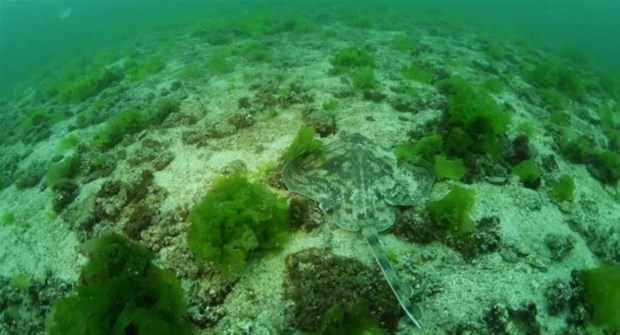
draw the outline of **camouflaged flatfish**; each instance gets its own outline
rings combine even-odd
[[[399,169],[395,156],[392,152],[383,148],[360,134],[344,135],[339,140],[327,145],[323,152],[302,155],[285,166],[282,179],[290,191],[303,195],[318,202],[321,209],[331,214],[336,226],[346,230],[360,232],[367,241],[378,264],[404,311],[416,326],[421,326],[412,313],[413,309],[408,298],[410,290],[401,283],[384,252],[378,233],[391,227],[395,221],[395,206],[402,206],[420,204],[429,192],[433,179],[425,169],[415,168]]]

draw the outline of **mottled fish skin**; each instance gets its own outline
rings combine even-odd
[[[385,278],[397,299],[399,303],[409,319],[413,322],[416,327],[421,328],[420,322],[414,317],[413,312],[414,308],[410,301],[407,297],[411,291],[409,286],[403,284],[400,280],[388,259],[383,248],[376,231],[371,228],[362,229],[362,233],[369,245],[375,259],[382,271]]]

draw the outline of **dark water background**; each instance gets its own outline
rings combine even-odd
[[[216,18],[236,17],[258,13],[269,15],[283,13],[307,16],[311,18],[363,14],[378,22],[394,22],[395,16],[404,24],[422,17],[437,24],[455,24],[494,34],[497,39],[523,40],[535,46],[548,48],[586,60],[596,67],[616,71],[620,70],[620,1],[614,0],[565,1],[549,0],[474,0],[378,1],[269,1],[265,0],[231,1],[186,0],[164,1],[142,0],[90,0],[86,1],[22,0],[0,0],[0,90],[5,92],[18,87],[14,84],[34,79],[53,68],[61,69],[63,65],[78,57],[96,53],[100,49],[119,47],[151,32],[163,31],[172,26],[179,28],[190,26]],[[64,20],[58,18],[58,10],[71,7],[72,16]]]

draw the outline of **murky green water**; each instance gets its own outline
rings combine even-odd
[[[387,1],[129,1],[0,1],[0,334],[615,334],[620,331],[620,47],[620,3],[613,1]]]

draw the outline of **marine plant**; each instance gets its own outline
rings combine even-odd
[[[550,113],[549,118],[549,120],[553,126],[566,127],[570,126],[571,122],[571,115],[568,113],[564,111],[560,110],[555,110]]]
[[[281,248],[287,240],[289,235],[288,206],[286,200],[269,191],[266,186],[248,181],[246,177],[240,174],[234,175],[217,179],[210,190],[203,198],[191,211],[189,217],[191,224],[187,234],[187,240],[191,251],[200,261],[212,263],[224,276],[234,276],[243,270],[248,260],[260,252],[272,251]]]
[[[542,172],[535,160],[531,159],[523,161],[516,165],[512,169],[512,173],[520,178],[519,179],[524,186],[535,189],[540,185],[540,180]]]
[[[581,164],[585,164],[589,162],[594,154],[594,149],[596,146],[593,140],[587,136],[575,136],[575,134],[564,134],[559,140],[560,151],[565,158],[574,163]]]
[[[364,68],[375,68],[376,64],[374,55],[367,51],[361,48],[349,47],[338,51],[331,60],[332,68],[330,72],[337,75],[347,73],[355,69]]]
[[[16,219],[15,215],[11,212],[4,212],[0,217],[0,224],[2,225],[9,226],[14,224],[16,220]]]
[[[227,49],[222,49],[215,52],[207,58],[206,66],[209,73],[216,75],[220,75],[232,72],[235,68],[234,64],[229,61],[227,57],[231,54]],[[257,59],[263,55],[251,54],[247,57],[250,57],[254,59]],[[257,52],[256,50],[251,52]]]
[[[361,91],[372,90],[377,88],[378,82],[373,68],[369,67],[362,67],[358,68],[351,72],[351,77],[354,88]]]
[[[51,311],[47,324],[47,334],[52,335],[142,335],[175,334],[188,335],[193,333],[193,329],[184,318],[186,308],[182,288],[173,273],[159,268],[152,263],[153,255],[148,249],[115,233],[105,233],[94,241],[90,241],[86,247],[89,260],[81,271],[80,278],[73,292],[55,303]]]
[[[566,97],[559,93],[556,89],[550,88],[541,88],[537,92],[541,99],[544,105],[544,107],[550,111],[560,111],[564,109],[567,104]]]
[[[487,92],[496,94],[501,92],[504,88],[504,83],[500,80],[496,78],[490,78],[481,83],[481,88],[487,91]]]
[[[331,98],[333,99],[326,100],[322,105],[323,110],[330,113],[336,111],[339,107],[340,104],[338,100]]]
[[[88,127],[105,121],[108,117],[115,103],[117,102],[115,98],[99,98],[95,103],[91,105],[85,110],[80,112],[76,117],[75,122],[75,126],[80,129]]]
[[[470,216],[470,212],[475,202],[475,191],[458,186],[448,193],[447,195],[440,199],[432,201],[428,206],[428,213],[431,220],[437,225],[451,234],[457,236],[465,236],[474,232],[476,228],[475,224]]]
[[[412,80],[422,83],[429,84],[433,81],[433,75],[431,72],[424,69],[412,63],[411,65],[403,67],[401,70],[401,74],[405,79]]]
[[[81,162],[81,156],[79,153],[75,153],[52,165],[47,172],[45,179],[47,186],[51,187],[60,181],[64,179],[71,179],[75,177],[79,174],[80,170]]]
[[[395,50],[405,53],[411,53],[417,50],[419,46],[417,42],[414,42],[414,40],[406,34],[399,34],[390,42],[390,46]]]
[[[447,155],[469,160],[472,155],[489,154],[496,157],[500,154],[504,146],[506,130],[510,121],[509,115],[501,109],[494,99],[485,91],[470,84],[460,77],[455,77],[439,82],[437,87],[448,99],[448,104],[442,120],[442,127],[447,131],[443,139],[443,149]]]
[[[501,61],[505,59],[507,54],[507,50],[498,44],[492,41],[486,41],[487,43],[484,47],[483,49],[490,58],[495,61]]]
[[[583,101],[586,95],[585,82],[577,74],[573,69],[566,65],[555,62],[547,61],[536,65],[532,70],[527,73],[527,80],[533,85],[540,89],[556,89],[565,95],[577,101]]]
[[[324,150],[324,146],[322,142],[316,138],[316,133],[313,127],[303,127],[299,129],[297,134],[293,141],[287,148],[282,155],[280,160],[285,164],[303,155],[314,153],[319,153]]]
[[[354,302],[346,304],[336,304],[329,308],[325,313],[322,319],[321,329],[318,334],[323,335],[361,334],[368,335],[383,335],[384,331],[380,328],[375,320],[371,316],[366,302]]]
[[[133,81],[142,81],[150,76],[158,73],[166,67],[166,63],[163,57],[159,55],[154,55],[147,58],[141,62],[134,59],[130,61],[126,67],[127,69],[126,71],[129,78]]]
[[[568,175],[564,175],[555,180],[551,184],[551,194],[556,201],[563,202],[570,202],[574,200],[575,194],[575,185],[574,178]]]
[[[591,320],[594,324],[609,328],[616,331],[620,330],[620,286],[617,285],[620,281],[620,266],[616,264],[607,264],[592,269],[584,270],[580,276],[583,282],[585,290],[585,297],[588,304]]]
[[[180,112],[180,101],[176,99],[171,97],[166,97],[168,98],[163,98],[157,101],[154,107],[154,111],[152,113],[149,117],[150,123],[155,124],[160,124],[171,114]]]
[[[80,142],[78,137],[74,134],[69,134],[60,141],[59,146],[60,151],[66,151],[71,150],[78,146]]]
[[[193,64],[185,65],[182,70],[178,73],[177,78],[181,80],[193,80],[198,79],[202,77],[204,77],[207,72],[202,65],[197,64]]]
[[[63,79],[58,85],[58,90],[57,92],[59,100],[64,103],[75,102],[80,102],[98,94],[98,93],[123,79],[124,75],[122,71],[115,69],[108,69],[98,70],[92,70],[76,78],[68,77]]]
[[[528,137],[529,138],[531,138],[537,134],[539,130],[537,124],[531,121],[524,121],[518,125],[516,129],[518,133],[522,134]]]
[[[443,142],[442,136],[437,133],[431,133],[421,138],[414,143],[405,143],[397,145],[394,149],[394,153],[399,161],[406,161],[412,163],[423,161],[429,163],[429,164],[433,162],[435,155],[441,154],[442,150]]]
[[[600,150],[591,155],[591,160],[588,165],[588,169],[593,176],[604,184],[615,185],[620,178],[620,156],[615,152],[608,150]]]
[[[106,150],[111,148],[120,142],[125,136],[139,132],[149,126],[149,120],[142,112],[136,109],[130,109],[114,115],[108,120],[103,128],[95,135],[93,144],[98,148],[102,150]]]
[[[242,44],[232,51],[233,54],[241,56],[253,63],[267,63],[271,62],[273,57],[272,52],[268,45],[265,44],[258,41],[245,42],[247,43]]]
[[[467,169],[464,165],[462,160],[457,158],[452,160],[447,158],[443,155],[436,155],[434,159],[433,170],[436,177],[440,179],[444,179],[459,180],[464,177],[467,172]]]
[[[410,143],[402,143],[397,145],[396,145],[393,150],[396,157],[399,162],[404,162],[415,163],[417,160],[417,158],[414,145]]]

